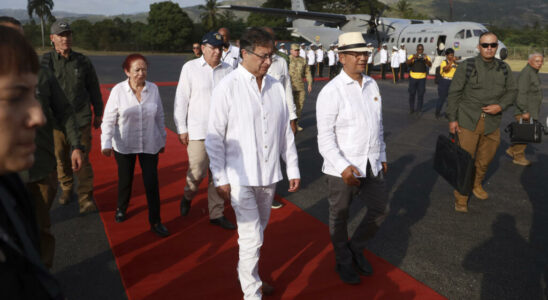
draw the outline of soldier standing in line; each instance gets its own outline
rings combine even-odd
[[[515,116],[516,120],[524,119],[524,122],[531,119],[538,120],[543,97],[542,92],[540,79],[538,73],[544,62],[544,58],[542,54],[538,53],[534,53],[529,56],[528,64],[521,71],[518,78],[518,95],[515,104]],[[527,166],[531,164],[531,162],[525,158],[525,151],[527,144],[513,144],[505,152],[513,158],[513,163],[518,165]]]
[[[387,46],[386,44],[382,44],[382,48],[380,51],[380,58],[381,76],[382,80],[384,80],[386,79],[386,75],[385,75],[388,62],[388,55]]]
[[[393,78],[393,83],[395,84],[398,82],[400,61],[398,49],[396,46],[393,46],[392,53],[390,60],[390,62]]]
[[[307,63],[310,69],[313,78],[314,77],[316,76],[316,57],[315,50],[316,46],[312,44],[309,46],[309,50],[307,52]]]
[[[453,78],[449,91],[447,113],[449,121],[449,131],[454,134],[458,134],[461,147],[475,157],[475,165],[476,169],[472,193],[479,199],[486,200],[489,194],[482,188],[482,182],[487,171],[488,166],[494,157],[500,142],[500,124],[502,116],[502,111],[512,104],[517,94],[517,87],[510,68],[506,63],[495,58],[498,45],[498,38],[493,32],[486,32],[480,35],[478,49],[480,54],[473,58],[468,59],[458,67]],[[455,190],[455,210],[459,212],[468,212],[468,195],[463,195]]]
[[[303,78],[306,77],[307,83],[307,89],[309,94],[312,89],[313,78],[310,71],[309,67],[306,62],[305,59],[299,56],[299,44],[291,44],[290,56],[289,73],[291,80],[291,85],[293,93],[293,97],[295,104],[296,108],[297,122],[297,131],[301,131],[304,129],[298,125],[298,121],[301,117],[302,111],[304,105],[305,97],[304,83]]]
[[[400,75],[400,79],[402,82],[405,78],[405,74],[407,70],[407,66],[406,61],[407,57],[407,53],[405,48],[405,44],[401,43],[400,48],[398,51],[400,62],[400,70],[399,68]]]
[[[319,43],[318,48],[315,53],[316,53],[316,65],[318,69],[318,74],[316,74],[320,77],[323,77],[324,60],[325,54],[324,56],[323,45]]]
[[[88,153],[91,149],[91,126],[98,130],[102,122],[103,103],[98,80],[94,67],[88,57],[72,50],[72,32],[68,23],[63,21],[57,21],[52,24],[50,38],[54,49],[42,56],[42,65],[52,71],[63,91],[65,96],[71,104],[75,111],[76,124],[81,134],[81,143],[84,154],[81,169],[76,174],[78,181],[77,190],[80,214],[97,210],[93,198],[93,172]],[[69,201],[73,184],[73,173],[71,159],[71,145],[68,141],[66,134],[60,126],[56,123],[54,131],[55,154],[57,161],[57,168],[58,178],[62,191],[59,202],[64,205]],[[93,119],[90,105],[93,106]]]
[[[366,46],[370,55],[369,56],[367,62],[366,71],[366,75],[371,76],[371,73],[373,69],[373,63],[374,51],[373,53],[374,48],[372,44],[373,43],[367,43]]]
[[[330,49],[327,53],[328,62],[329,68],[329,78],[331,79],[335,77],[337,73],[337,67],[336,54],[334,50],[335,46],[334,44],[331,44]]]

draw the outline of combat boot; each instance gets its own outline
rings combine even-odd
[[[524,153],[518,153],[520,154],[515,154],[513,158],[513,163],[519,165],[523,166],[527,166],[531,165],[531,162],[525,158],[525,157]]]
[[[484,200],[488,199],[488,193],[484,190],[482,186],[482,182],[483,176],[479,177],[478,177],[476,173],[476,177],[474,182],[474,186],[472,192],[476,198],[481,199],[479,200]]]
[[[455,202],[455,211],[465,213],[469,212],[468,211],[467,204],[468,200],[468,196],[462,195],[459,192],[455,191],[454,190]]]
[[[65,205],[69,203],[71,199],[71,190],[63,190],[59,198],[59,202],[61,205]]]

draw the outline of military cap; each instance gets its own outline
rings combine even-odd
[[[50,33],[56,35],[58,35],[64,32],[72,32],[72,31],[67,21],[57,21],[53,23],[50,28]]]
[[[212,46],[221,46],[224,44],[223,41],[222,36],[217,32],[209,32],[205,34],[202,39],[202,44],[209,44]]]
[[[291,43],[291,48],[289,49],[294,50],[299,50],[300,48],[299,44],[295,43],[293,43],[292,45]]]

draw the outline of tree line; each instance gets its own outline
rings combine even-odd
[[[233,39],[238,39],[246,28],[267,26],[272,28],[276,31],[278,40],[290,40],[294,39],[286,29],[292,25],[286,18],[256,13],[251,13],[246,21],[236,17],[232,11],[219,9],[217,0],[207,0],[205,4],[198,7],[202,10],[201,22],[193,23],[187,13],[176,3],[168,1],[151,4],[146,24],[138,21],[124,20],[118,17],[111,19],[107,19],[94,23],[83,19],[75,20],[71,24],[75,46],[89,50],[120,51],[143,51],[176,52],[189,51],[193,42],[198,42],[206,32],[226,26],[230,31]],[[341,0],[337,1],[327,0],[304,1],[310,10],[340,13],[362,13],[366,14],[384,12],[389,12],[390,15],[405,18],[427,18],[414,10],[407,0],[401,0],[392,7],[388,7],[384,4],[377,1],[366,2],[357,0]],[[537,23],[535,25],[519,29],[513,28],[491,27],[490,29],[498,34],[500,38],[509,46],[525,45],[543,48],[548,46],[548,25],[543,27]],[[55,20],[50,11],[53,7],[53,0],[29,0],[29,15],[36,14],[39,20],[39,25],[34,21],[24,25],[25,31],[31,42],[37,47],[42,45],[42,32],[45,32],[45,41],[50,40],[47,36],[51,25]],[[291,0],[267,0],[262,7],[287,9],[291,8]],[[39,3],[48,2],[45,6]]]

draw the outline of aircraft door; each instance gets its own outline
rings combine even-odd
[[[446,44],[446,40],[447,36],[445,35],[439,35],[436,44],[436,55],[442,55],[445,49],[450,47],[451,46]]]

